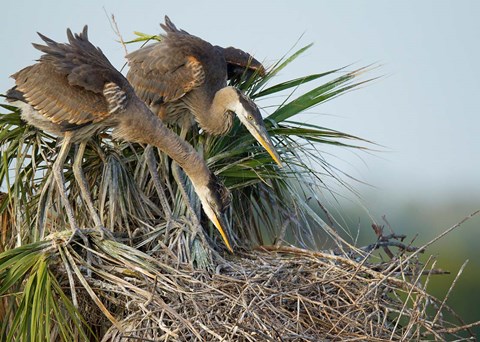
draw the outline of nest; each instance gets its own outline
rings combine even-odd
[[[433,340],[438,341],[476,339],[471,329],[480,323],[465,324],[446,303],[448,296],[440,300],[428,293],[427,286],[431,277],[445,272],[436,268],[434,258],[429,258],[423,263],[418,255],[426,250],[403,244],[403,237],[393,234],[384,236],[382,227],[373,225],[378,241],[362,249],[348,249],[320,252],[284,246],[265,246],[250,250],[237,250],[235,255],[221,255],[204,239],[185,239],[183,230],[169,236],[180,243],[167,245],[161,242],[163,235],[159,233],[156,248],[138,248],[128,238],[125,243],[101,238],[95,230],[87,233],[88,246],[82,245],[83,239],[71,239],[71,230],[55,232],[35,244],[23,246],[47,261],[49,270],[66,296],[56,295],[61,307],[68,299],[79,312],[79,316],[65,305],[61,308],[67,319],[63,324],[71,327],[72,335],[77,340],[124,341],[276,341],[362,340],[375,341]],[[198,249],[208,257],[207,267],[199,267],[198,262],[186,262],[182,256]],[[5,296],[0,303],[0,319],[10,312],[12,296]],[[49,340],[61,340],[61,330],[54,323]],[[13,224],[12,216],[9,209],[3,213],[0,222]],[[2,245],[6,245],[5,232],[13,231],[6,224],[2,236]],[[442,234],[439,238],[460,225],[476,212]],[[383,259],[378,258],[377,248],[385,251]],[[181,253],[175,250],[175,246],[188,249]],[[19,285],[18,294],[28,280]]]
[[[350,340],[388,341],[393,340],[431,340],[468,339],[474,335],[444,302],[428,294],[425,289],[429,277],[440,271],[433,268],[434,263],[422,264],[415,255],[399,255],[387,262],[371,263],[370,258],[354,253],[347,255],[309,251],[292,247],[263,247],[253,251],[245,251],[225,259],[216,255],[216,269],[200,270],[179,262],[167,249],[154,258],[120,243],[91,237],[91,249],[96,256],[93,263],[86,265],[77,246],[56,245],[77,264],[90,270],[90,276],[85,276],[86,283],[72,285],[86,323],[102,341],[295,341]],[[65,269],[60,267],[54,271],[66,280]]]

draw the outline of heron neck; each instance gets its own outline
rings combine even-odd
[[[200,127],[206,132],[213,135],[224,135],[232,128],[233,122],[233,113],[227,110],[227,103],[231,100],[226,93],[223,88],[215,93],[214,95],[208,96],[202,96],[197,99],[193,99],[191,102],[194,116]]]
[[[177,162],[191,180],[195,188],[207,184],[210,178],[210,172],[204,160],[193,148],[193,147],[165,126],[160,119],[149,110],[144,103],[140,101],[133,109],[137,113],[134,115],[128,115],[129,110],[119,119],[119,123],[116,127],[113,133],[115,138],[119,138],[129,141],[147,144],[157,147],[171,158]]]

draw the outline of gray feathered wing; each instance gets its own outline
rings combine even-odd
[[[128,82],[110,63],[100,49],[95,47],[88,40],[86,25],[82,33],[73,35],[71,31],[67,30],[69,44],[58,43],[40,34],[46,45],[32,44],[36,48],[44,53],[36,64],[25,68],[11,76],[16,80],[16,90],[21,92],[26,101],[42,115],[54,123],[67,123],[75,125],[83,125],[87,123],[102,121],[111,115],[108,102],[103,93],[106,83],[115,83],[119,88],[124,89],[128,94]]]

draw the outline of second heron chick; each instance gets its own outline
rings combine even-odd
[[[104,229],[100,218],[94,208],[87,182],[81,168],[86,143],[94,135],[106,128],[113,128],[113,137],[132,142],[144,143],[157,147],[178,163],[189,177],[200,200],[205,213],[219,231],[228,249],[232,251],[223,217],[223,212],[229,203],[228,191],[209,170],[204,159],[187,143],[165,126],[162,122],[136,95],[132,87],[122,74],[114,68],[102,51],[89,42],[86,25],[82,33],[74,34],[67,29],[68,43],[59,43],[47,37],[40,35],[46,45],[33,44],[43,53],[38,62],[19,71],[12,76],[15,80],[16,86],[7,93],[7,100],[22,108],[22,118],[33,126],[64,138],[62,142],[62,147],[53,167],[53,174],[57,183],[72,230],[76,233],[81,232],[76,223],[75,214],[69,202],[63,174],[64,164],[68,155],[71,144],[80,144],[74,163],[75,177],[79,184],[82,195],[98,227]]]
[[[214,135],[226,134],[233,127],[234,113],[257,141],[263,146],[278,165],[283,165],[266,129],[258,107],[248,97],[235,87],[227,86],[227,79],[232,79],[244,72],[266,73],[262,64],[244,51],[232,47],[226,48],[214,46],[202,39],[177,28],[166,16],[165,23],[160,25],[166,32],[161,41],[144,47],[127,55],[130,68],[127,77],[138,96],[165,122],[178,122],[183,130],[187,129],[196,121],[205,132]]]

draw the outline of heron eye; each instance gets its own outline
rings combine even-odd
[[[252,121],[253,120],[253,116],[252,115],[248,115],[247,118],[248,120]]]

